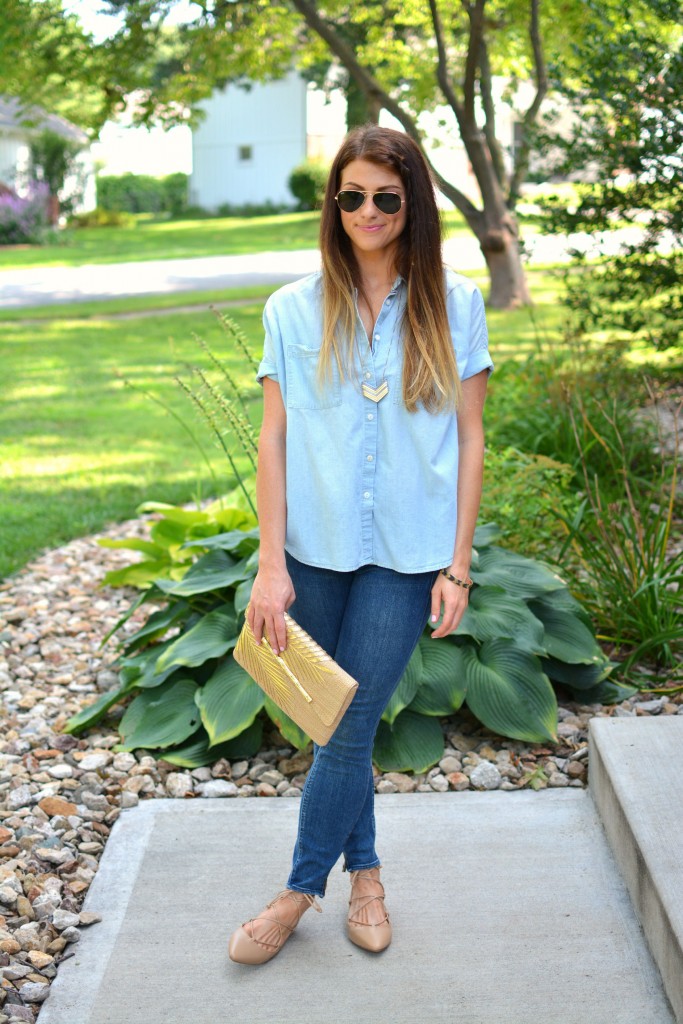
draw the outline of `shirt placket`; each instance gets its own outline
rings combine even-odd
[[[363,409],[363,455],[361,527],[363,560],[374,560],[374,512],[379,420],[383,400],[378,403],[362,395]],[[374,328],[372,348],[367,343],[360,349],[363,353],[361,364],[362,380],[374,388],[378,387],[384,377],[385,364],[391,339],[392,325],[395,318],[396,284],[385,300]]]

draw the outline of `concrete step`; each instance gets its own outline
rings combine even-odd
[[[103,914],[103,921],[85,930],[71,957],[61,965],[37,1024],[263,1024],[301,1024],[502,1024],[563,1024],[574,1019],[593,1024],[674,1024],[674,1018],[588,790],[572,789],[543,791],[383,795],[376,802],[380,854],[395,934],[393,944],[378,957],[356,948],[344,936],[349,883],[337,865],[331,875],[322,916],[310,911],[280,954],[264,967],[250,968],[230,963],[225,945],[233,928],[257,912],[283,887],[291,856],[299,806],[297,800],[150,800],[123,812],[113,829],[85,906]]]
[[[683,716],[592,719],[590,723],[590,790],[603,823],[606,834],[678,1021],[683,1021],[683,784],[680,779],[683,766]]]

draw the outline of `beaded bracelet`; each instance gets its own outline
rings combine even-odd
[[[451,582],[467,590],[473,586],[474,582],[469,576],[466,580],[459,579],[454,576],[445,568],[440,570],[441,574]]]

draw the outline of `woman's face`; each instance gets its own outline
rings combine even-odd
[[[377,253],[394,248],[405,226],[407,218],[407,202],[403,203],[398,213],[393,215],[383,214],[374,204],[371,195],[367,195],[363,204],[358,210],[350,213],[340,210],[342,225],[358,255]],[[356,190],[371,193],[382,191],[394,192],[406,201],[405,189],[397,172],[385,165],[373,163],[363,159],[356,159],[347,164],[342,170],[339,190]]]

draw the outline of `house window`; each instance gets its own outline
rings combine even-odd
[[[513,125],[513,153],[512,151],[513,160],[516,162],[518,154],[524,139],[524,126],[522,122],[516,121]]]
[[[238,158],[240,162],[247,162],[252,160],[253,156],[253,149],[251,145],[244,145],[238,147]]]

